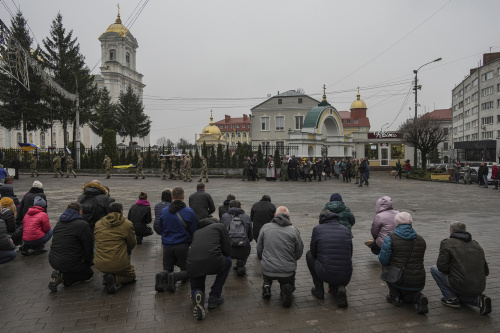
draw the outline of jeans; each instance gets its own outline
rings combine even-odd
[[[25,245],[34,246],[32,247],[43,245],[47,243],[52,237],[53,233],[53,229],[50,229],[45,235],[45,236],[39,239],[31,241],[24,241],[24,245]]]
[[[17,255],[16,251],[14,250],[0,250],[0,264],[4,264],[15,259]]]
[[[410,176],[411,171],[409,170],[406,171],[407,174],[406,175],[407,180]]]
[[[460,181],[460,173],[455,173],[455,177],[456,183],[459,183]]]
[[[484,185],[487,189],[488,187],[488,177],[487,175],[483,175]]]
[[[460,295],[450,286],[449,281],[449,276],[439,271],[436,265],[432,265],[430,269],[431,274],[440,289],[444,299],[448,300],[450,299],[457,298],[462,303],[475,306],[479,306],[478,297],[480,295],[474,296]]]
[[[222,271],[217,274],[214,282],[211,288],[211,293],[210,291],[209,297],[218,299],[222,294],[222,290],[229,273],[232,265],[232,261],[230,257],[225,257],[226,261],[225,266]],[[202,291],[205,295],[205,285],[206,275],[195,277],[190,278],[191,292],[193,299],[197,291]]]

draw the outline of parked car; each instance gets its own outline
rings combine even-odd
[[[475,166],[471,167],[470,168],[470,178],[472,183],[476,183],[479,184],[478,178],[478,171],[479,167]],[[492,166],[488,165],[488,184],[492,184],[495,182],[491,179],[492,171]],[[460,182],[464,183],[464,175],[463,168],[460,173]]]

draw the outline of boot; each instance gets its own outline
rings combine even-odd
[[[138,179],[137,175],[135,178],[134,176],[134,179]]]
[[[201,177],[198,182],[201,183],[202,181]]]
[[[209,182],[208,178],[204,181],[208,183]]]
[[[311,294],[317,298],[320,299],[324,299],[324,287],[322,283],[320,284],[315,284],[313,288],[311,290]]]

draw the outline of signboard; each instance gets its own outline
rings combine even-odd
[[[403,137],[402,133],[400,132],[392,132],[382,131],[379,131],[375,132],[369,132],[368,135],[368,139],[402,139]]]

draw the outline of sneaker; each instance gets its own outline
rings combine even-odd
[[[106,286],[107,292],[111,294],[115,294],[117,291],[114,274],[113,276],[112,274],[108,274],[104,276],[104,282],[103,282]]]
[[[175,276],[175,273],[172,272],[167,275],[167,290],[169,290],[171,292],[175,292],[176,290],[176,284],[177,280]]]
[[[342,286],[338,286],[337,291],[338,303],[338,307],[341,308],[346,308],[348,307],[347,296],[345,287],[341,285]]]
[[[165,274],[162,272],[158,273],[157,273],[155,277],[155,290],[158,292],[164,292]]]
[[[480,313],[482,315],[486,315],[490,313],[491,313],[492,309],[491,299],[485,295],[483,294],[482,293],[479,297],[479,301]]]
[[[62,281],[63,283],[63,275],[60,271],[56,270],[54,270],[51,275],[51,280],[48,286],[49,289],[53,292],[57,292],[57,287]]]
[[[323,286],[315,285],[311,290],[311,294],[317,298],[320,299],[324,299],[324,290]]]
[[[271,287],[268,285],[266,285],[262,287],[262,297],[265,299],[270,299],[271,297]]]
[[[219,295],[221,296],[218,298],[213,297],[209,297],[208,304],[208,309],[214,309],[218,306],[224,303],[225,301],[223,295]]]
[[[402,300],[398,297],[390,294],[386,296],[386,301],[390,303],[397,307],[401,307],[403,304]]]
[[[204,302],[204,293],[201,291],[196,291],[194,296],[193,299],[193,315],[195,319],[200,320],[204,319],[205,315]]]
[[[417,314],[424,314],[428,313],[428,301],[427,297],[424,296],[424,294],[420,293],[418,297],[417,304]]]
[[[282,303],[283,307],[288,308],[291,306],[292,302],[292,298],[293,288],[291,284],[284,284],[282,288],[282,296],[283,294]]]
[[[245,276],[246,272],[246,270],[244,266],[244,262],[242,260],[238,260],[236,264],[237,268],[237,275],[241,277]]]
[[[457,298],[446,299],[442,298],[441,301],[442,304],[453,308],[459,308],[461,307],[460,302]]]

